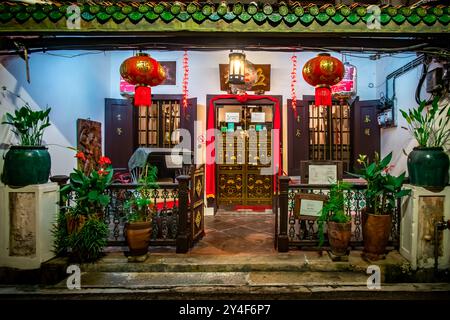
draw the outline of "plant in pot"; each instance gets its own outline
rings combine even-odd
[[[46,146],[42,145],[42,140],[45,129],[50,126],[49,115],[51,108],[43,110],[32,110],[26,102],[25,105],[15,111],[14,114],[6,113],[6,120],[1,123],[13,126],[12,130],[18,139],[19,145],[12,145],[5,156],[3,172],[1,178],[2,182],[8,185],[16,187],[21,187],[33,184],[38,184],[47,183],[49,178],[51,165],[51,158]]]
[[[419,146],[416,147],[408,154],[407,165],[409,175],[410,183],[414,185],[430,188],[443,188],[449,183],[449,158],[443,149],[450,140],[450,131],[449,127],[450,121],[450,108],[448,103],[439,109],[439,97],[435,97],[432,102],[431,106],[426,112],[426,102],[423,100],[417,108],[409,109],[408,111],[400,110],[408,125],[408,129],[416,140]]]
[[[107,243],[107,239],[109,231],[108,226],[104,220],[104,212],[106,207],[110,201],[110,197],[107,193],[107,189],[112,182],[113,172],[110,159],[106,157],[101,157],[93,170],[87,174],[76,168],[70,175],[69,183],[61,188],[61,194],[67,206],[63,206],[60,211],[57,224],[54,231],[56,239],[55,251],[59,254],[64,253],[69,249],[71,258],[80,262],[91,262],[96,260],[102,256],[103,250]],[[83,162],[87,159],[81,151],[75,156]]]
[[[401,188],[405,177],[405,171],[398,176],[394,176],[389,173],[392,166],[390,164],[392,157],[392,152],[382,159],[376,152],[372,164],[366,155],[359,155],[357,162],[363,166],[361,174],[352,174],[352,175],[365,179],[367,183],[367,188],[365,194],[366,202],[366,206],[362,211],[362,226],[364,246],[363,256],[369,260],[378,260],[384,258],[387,244],[390,236],[392,223],[392,216],[396,211],[396,207],[397,199],[410,194],[411,190]]]
[[[150,242],[152,230],[152,215],[155,208],[152,204],[151,197],[152,191],[158,186],[155,182],[157,178],[157,168],[152,166],[146,165],[138,180],[139,185],[133,193],[132,198],[125,203],[126,216],[127,222],[125,226],[125,233],[127,242],[129,249],[129,261],[143,261],[147,258],[148,248]]]
[[[324,224],[327,223],[327,233],[332,255],[339,257],[347,255],[349,243],[351,238],[351,217],[345,213],[345,192],[349,192],[351,186],[348,182],[339,181],[332,185],[328,196],[328,200],[323,206],[318,219],[319,242],[319,246],[322,246],[324,242]]]

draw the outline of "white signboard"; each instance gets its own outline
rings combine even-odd
[[[335,165],[310,165],[309,168],[309,174],[308,183],[311,184],[325,184],[323,185],[335,183],[337,180],[337,166]]]
[[[251,122],[260,123],[264,123],[265,121],[265,112],[252,112],[251,115]]]
[[[240,113],[238,112],[226,112],[225,115],[225,122],[231,122],[236,123],[240,122]]]
[[[316,216],[316,217],[320,216],[323,205],[323,201],[302,199],[301,201],[300,208],[300,215],[311,216]]]

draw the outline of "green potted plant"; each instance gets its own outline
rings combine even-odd
[[[366,202],[366,206],[362,211],[362,227],[364,246],[363,256],[370,260],[378,260],[384,256],[391,230],[392,220],[392,216],[395,212],[397,199],[410,194],[411,190],[401,188],[405,177],[405,171],[398,176],[394,176],[389,173],[392,166],[390,164],[392,157],[392,152],[382,159],[376,152],[372,163],[369,162],[369,158],[365,155],[359,155],[357,162],[362,165],[362,172],[359,174],[351,174],[364,179],[367,181],[367,188],[365,194]]]
[[[448,102],[443,108],[439,108],[439,97],[435,97],[429,109],[426,113],[426,104],[423,100],[417,108],[409,109],[408,111],[400,110],[408,125],[408,129],[416,140],[419,146],[415,147],[408,155],[407,164],[410,182],[414,185],[432,188],[434,187],[439,188],[445,187],[449,181],[449,158],[443,149],[450,140],[450,131],[449,127],[450,119],[450,110]]]
[[[322,208],[321,213],[318,219],[319,242],[319,246],[322,246],[324,242],[324,224],[327,223],[327,232],[332,254],[335,256],[343,256],[347,254],[349,244],[351,237],[351,217],[345,213],[345,194],[343,193],[350,191],[351,186],[348,182],[339,181],[332,185],[328,196],[328,200]]]
[[[75,261],[85,262],[94,261],[101,257],[103,250],[107,243],[107,238],[109,231],[108,226],[104,220],[104,212],[106,207],[110,201],[110,197],[107,193],[107,188],[112,184],[113,171],[110,159],[106,157],[101,157],[93,170],[87,174],[76,168],[70,175],[69,183],[61,188],[61,194],[68,205],[61,208],[55,232],[56,240],[56,253],[65,253],[69,247],[71,256]],[[76,157],[83,162],[87,160],[83,152],[77,152]]]
[[[152,214],[154,210],[156,210],[152,203],[151,198],[152,191],[157,187],[155,182],[157,178],[157,168],[146,165],[138,180],[139,185],[134,192],[132,198],[125,203],[125,210],[127,211],[125,228],[126,232],[125,233],[129,251],[130,261],[143,261],[146,259],[152,231]]]
[[[27,103],[13,113],[6,113],[5,120],[1,123],[12,126],[12,130],[18,139],[19,145],[12,145],[5,156],[3,172],[1,178],[2,182],[9,186],[21,187],[33,184],[38,184],[47,183],[49,178],[51,165],[51,158],[46,146],[42,145],[42,138],[45,129],[50,126],[49,115],[51,108],[33,111]]]

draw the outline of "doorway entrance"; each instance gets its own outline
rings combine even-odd
[[[274,186],[274,178],[272,164],[273,143],[274,116],[275,110],[273,100],[263,98],[255,100],[249,100],[245,102],[240,102],[235,99],[221,99],[214,102],[214,114],[216,134],[215,151],[216,203],[219,208],[235,210],[257,210],[272,209]]]

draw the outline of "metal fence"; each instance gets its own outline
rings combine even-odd
[[[289,184],[290,177],[280,177],[279,182],[279,215],[277,211],[277,222],[276,235],[278,251],[285,252],[294,247],[313,250],[325,250],[329,248],[328,240],[325,236],[325,244],[319,248],[318,226],[315,218],[311,217],[300,217],[295,211],[296,208],[295,203],[297,195],[304,194],[314,194],[325,195],[329,193],[330,185],[294,184]],[[362,211],[366,206],[365,189],[366,191],[366,185],[353,185],[350,191],[345,193],[345,211],[347,215],[351,217],[352,225],[352,235],[350,245],[353,249],[360,249],[363,247],[362,224]],[[392,217],[392,225],[388,249],[398,248],[400,231],[400,206],[398,202],[395,211]]]

